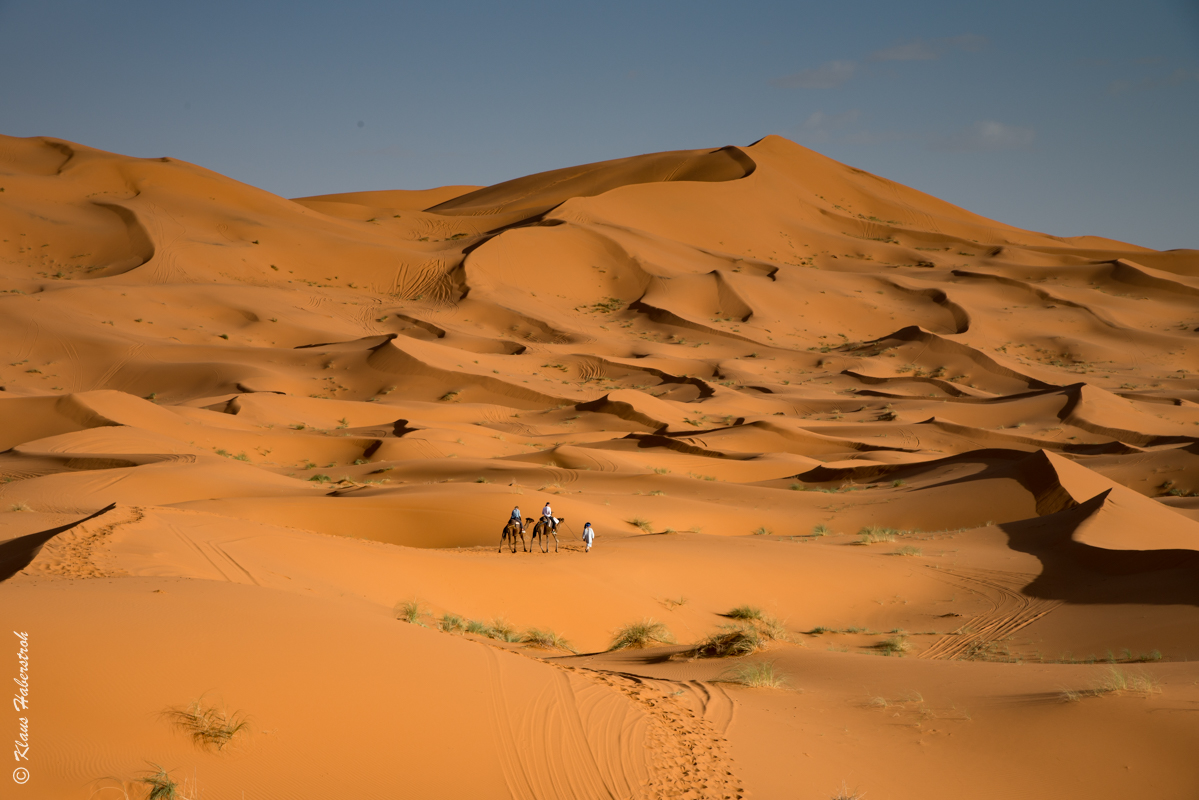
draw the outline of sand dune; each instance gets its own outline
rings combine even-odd
[[[842,782],[885,798],[1194,796],[1195,659],[1199,657],[1199,252],[1159,252],[1093,235],[1063,237],[1013,228],[771,136],[748,146],[652,154],[550,171],[491,186],[344,193],[287,200],[178,160],[130,158],[51,138],[0,139],[0,586],[4,608],[37,654],[29,797],[145,797],[148,764],[162,765],[191,797],[696,798],[830,797]],[[765,651],[734,658],[695,658],[692,649],[748,604],[781,621]],[[249,723],[220,748],[189,737],[176,712],[192,704],[242,713]],[[557,539],[499,545],[512,506],[533,518],[547,500],[563,520]],[[677,643],[609,651],[616,630],[646,618],[664,623]],[[735,670],[765,663],[788,675],[782,688],[747,688]],[[599,533],[589,554],[579,536],[589,520]]]

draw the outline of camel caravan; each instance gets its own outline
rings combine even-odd
[[[512,553],[516,553],[516,537],[520,537],[522,552],[534,552],[533,547],[539,544],[543,553],[549,553],[549,540],[552,535],[555,554],[559,552],[558,527],[566,518],[556,518],[548,501],[542,510],[541,519],[524,518],[518,506],[514,508],[501,534],[501,540],[497,552],[502,553],[506,541],[509,545]],[[584,538],[589,552],[591,544],[588,535],[591,531],[590,522],[585,527]],[[529,525],[533,525],[527,546],[525,535]]]

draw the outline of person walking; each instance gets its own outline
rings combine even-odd
[[[585,552],[589,552],[592,546],[595,536],[595,532],[590,522],[586,522],[584,527],[582,537],[583,541],[585,542],[586,548]]]

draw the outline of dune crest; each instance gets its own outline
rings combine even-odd
[[[825,797],[845,780],[881,797],[1139,796],[1152,769],[1154,792],[1182,797],[1193,789],[1193,722],[1199,613],[1199,254],[1017,229],[769,135],[751,145],[656,153],[558,169],[494,184],[282,198],[173,158],[131,158],[56,139],[0,137],[0,535],[0,595],[38,647],[40,759],[29,797],[141,796],[146,763],[187,771],[213,796],[619,798]],[[167,711],[217,701],[249,718],[224,749],[198,747]],[[555,537],[499,539],[512,512],[534,521],[547,502],[561,521]],[[1098,659],[1148,689],[1094,690]],[[703,657],[731,642],[757,652],[730,658]],[[1078,776],[1058,768],[1071,757],[1090,765]]]

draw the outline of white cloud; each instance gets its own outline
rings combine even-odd
[[[967,152],[1013,150],[1028,149],[1035,139],[1035,131],[1031,128],[1013,126],[994,121],[980,121],[965,129],[931,142],[932,149],[954,152]]]
[[[859,67],[856,62],[844,60],[829,61],[819,67],[807,69],[791,75],[775,79],[771,83],[776,86],[783,88],[815,88],[819,89],[838,88],[851,79]]]
[[[918,39],[893,45],[892,47],[877,51],[868,58],[872,61],[901,61],[934,60],[953,50],[960,50],[968,52],[977,52],[986,46],[987,38],[972,34],[965,34],[958,36],[924,40]]]

